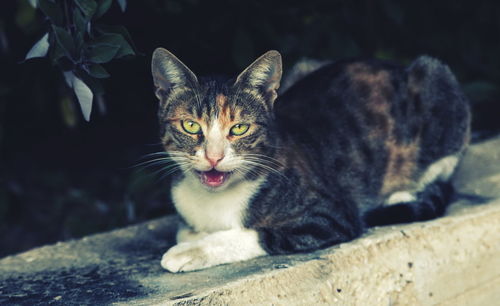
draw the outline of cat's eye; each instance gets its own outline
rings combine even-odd
[[[249,124],[235,124],[230,130],[230,134],[234,136],[240,136],[246,133],[248,130],[250,126]]]
[[[181,122],[182,127],[187,133],[192,134],[201,134],[201,126],[197,123],[193,121],[189,120],[187,120]]]

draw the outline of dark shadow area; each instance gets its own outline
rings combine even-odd
[[[151,286],[143,286],[139,280],[148,277],[160,277],[166,274],[159,264],[159,257],[174,243],[175,231],[175,220],[168,220],[162,219],[151,223],[147,226],[141,226],[107,234],[90,237],[87,241],[73,244],[69,249],[54,247],[49,255],[43,252],[38,252],[34,261],[26,262],[17,258],[15,264],[21,264],[22,266],[8,268],[0,273],[0,304],[31,305],[105,305],[113,302],[128,301],[154,295],[156,289]],[[75,255],[79,256],[78,260],[70,259]]]
[[[18,276],[14,278],[4,279],[0,287],[0,303],[5,304],[20,305],[104,305],[113,302],[118,302],[147,295],[152,293],[144,288],[138,283],[130,280],[127,278],[129,271],[124,276],[119,273],[124,269],[117,269],[111,266],[104,269],[98,265],[92,266],[85,267],[85,268],[43,272]],[[141,273],[152,273],[143,269],[142,268]]]
[[[496,1],[461,1],[403,2],[395,0],[373,1],[242,1],[160,0],[128,1],[127,10],[122,13],[114,0],[109,11],[101,18],[103,23],[125,26],[141,54],[129,60],[119,60],[103,65],[112,76],[102,82],[105,92],[102,100],[95,100],[90,122],[84,120],[75,97],[64,81],[61,71],[46,59],[35,59],[21,63],[29,49],[45,32],[48,24],[41,13],[30,6],[27,0],[1,1],[0,11],[0,257],[57,241],[80,237],[165,215],[173,212],[168,193],[169,179],[155,168],[133,167],[142,161],[145,154],[160,151],[156,118],[156,103],[150,73],[150,55],[155,48],[161,46],[173,52],[197,74],[236,74],[262,53],[271,49],[279,50],[283,55],[285,72],[298,60],[305,57],[327,60],[356,56],[368,56],[394,60],[405,65],[420,54],[428,54],[439,58],[453,69],[473,105],[473,140],[481,140],[500,133],[500,22],[500,3]],[[79,280],[68,275],[68,284]]]

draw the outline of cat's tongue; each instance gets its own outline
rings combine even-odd
[[[213,169],[212,170],[204,172],[201,173],[201,175],[202,183],[211,187],[216,187],[220,186],[225,182],[227,175],[227,173],[217,171],[217,170]]]

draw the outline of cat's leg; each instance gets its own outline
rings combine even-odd
[[[290,218],[288,222],[280,219],[281,223],[273,224],[258,228],[261,244],[268,253],[273,255],[306,252],[317,250],[354,239],[363,233],[364,228],[356,205],[342,205],[350,201],[344,198],[342,202],[338,205],[311,207],[302,213],[299,218]],[[337,209],[330,209],[334,206]]]
[[[232,229],[230,230],[222,231],[209,234],[199,240],[179,243],[168,250],[163,256],[161,263],[162,267],[171,272],[178,272],[198,270],[222,264],[245,260],[264,255],[266,255],[266,251],[260,246],[258,234],[255,230],[247,229]]]
[[[208,233],[206,232],[198,232],[194,230],[194,229],[183,222],[181,222],[178,227],[178,230],[176,235],[176,239],[177,243],[185,242],[189,242],[199,240],[208,235]]]

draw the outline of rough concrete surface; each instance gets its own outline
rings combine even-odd
[[[362,305],[500,305],[500,137],[471,147],[461,165],[454,182],[459,191],[491,197],[487,203],[477,204],[463,200],[452,205],[446,217],[431,221],[372,229],[359,239],[313,253],[287,256],[264,257],[244,262],[220,266],[197,272],[176,274],[167,273],[159,265],[161,254],[173,244],[177,218],[171,216],[135,226],[35,249],[18,255],[6,257],[0,260],[0,304],[36,305],[40,304],[81,305],[116,304],[149,305],[162,304],[189,305],[193,304],[236,305],[257,304],[274,305],[319,304]]]

